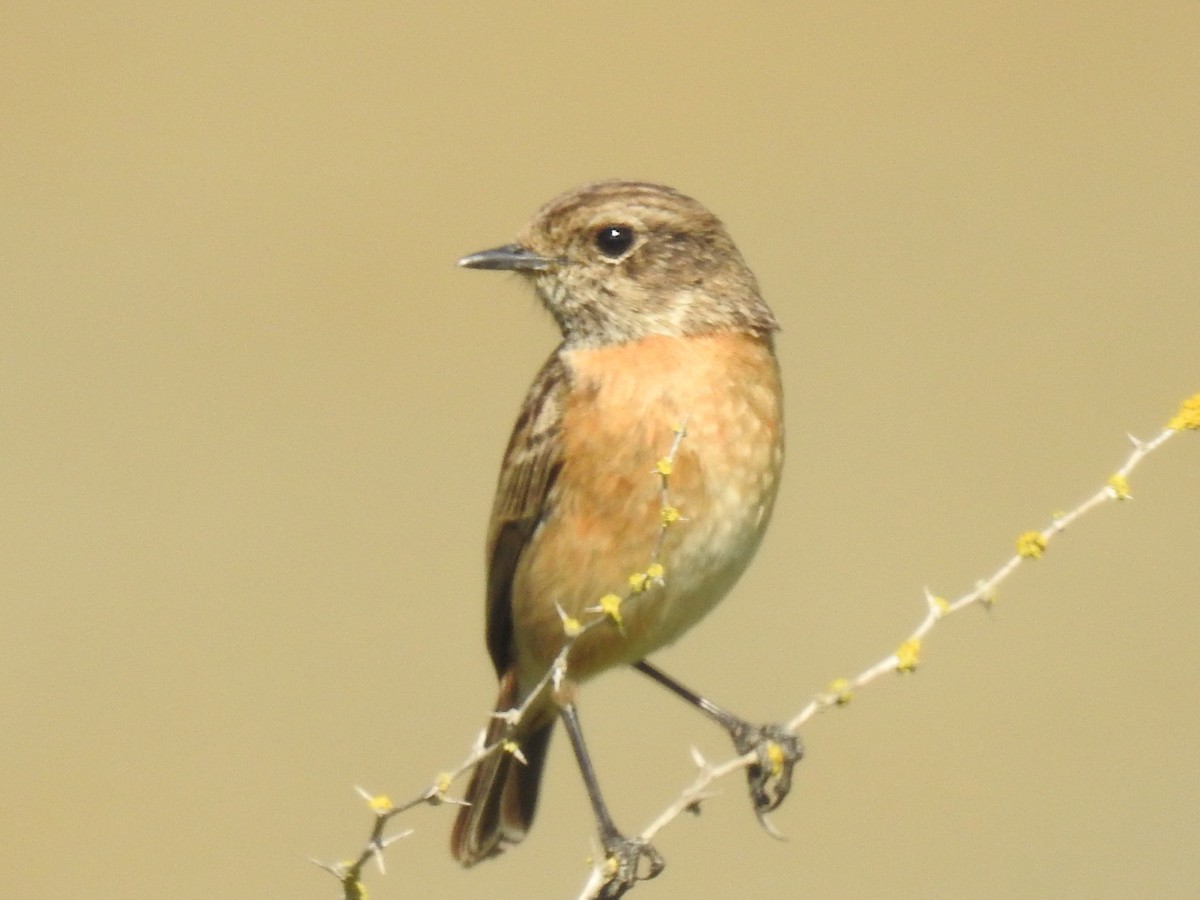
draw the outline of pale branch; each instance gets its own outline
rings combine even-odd
[[[1182,430],[1200,430],[1200,393],[1186,400],[1168,424],[1149,442],[1130,437],[1134,448],[1123,464],[1101,487],[1070,511],[1056,515],[1044,529],[1019,535],[1015,553],[993,572],[955,600],[947,600],[925,589],[925,616],[898,648],[852,678],[836,678],[784,724],[784,730],[793,735],[818,713],[849,702],[855,692],[891,672],[913,672],[919,663],[922,642],[941,620],[969,606],[993,604],[998,586],[1026,561],[1040,559],[1049,544],[1072,523],[1110,501],[1130,499],[1128,476],[1149,455]],[[666,456],[657,462],[653,471],[660,479],[661,525],[647,570],[632,574],[625,595],[609,594],[584,611],[593,615],[584,622],[560,609],[566,639],[555,661],[529,696],[516,708],[494,714],[507,722],[509,733],[543,691],[554,689],[565,678],[569,653],[581,634],[605,624],[623,629],[622,607],[666,580],[659,558],[668,527],[685,520],[669,500],[669,479],[679,447],[686,434],[686,420],[674,429],[674,438]],[[412,831],[385,834],[392,819],[418,805],[462,804],[447,793],[451,785],[493,752],[510,752],[520,758],[520,748],[506,736],[487,746],[481,732],[467,758],[452,770],[438,774],[430,785],[405,804],[393,805],[388,798],[357,788],[376,817],[371,834],[357,858],[337,863],[312,861],[342,882],[345,900],[363,900],[367,893],[362,882],[362,869],[373,858],[383,871],[383,850]],[[636,836],[647,842],[685,811],[694,811],[710,794],[711,785],[723,777],[762,762],[762,756],[755,750],[712,765],[693,749],[699,772],[690,784]],[[595,900],[613,878],[610,860],[597,860],[579,895],[579,900]]]
[[[922,640],[946,617],[974,604],[989,605],[994,602],[997,588],[1025,561],[1039,559],[1050,542],[1081,517],[1109,502],[1131,499],[1127,477],[1147,456],[1183,430],[1200,430],[1200,396],[1200,392],[1184,402],[1179,411],[1153,440],[1145,441],[1130,436],[1133,449],[1121,467],[1098,489],[1069,512],[1056,515],[1044,529],[1024,533],[1018,537],[1016,552],[989,576],[977,582],[973,589],[950,602],[925,589],[926,611],[920,623],[897,649],[850,679],[838,678],[809,701],[785,726],[786,731],[794,734],[818,713],[850,702],[855,691],[891,672],[904,673],[914,671],[919,663]],[[694,750],[694,756],[700,771],[694,780],[636,836],[648,842],[683,812],[697,809],[717,780],[759,762],[758,754],[751,752],[710,765]],[[605,861],[597,861],[577,900],[595,900],[611,877]]]

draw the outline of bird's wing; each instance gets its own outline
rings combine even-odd
[[[512,584],[517,566],[537,527],[549,512],[551,491],[562,464],[561,423],[569,376],[557,350],[543,366],[531,386],[514,427],[503,461],[489,528],[486,615],[487,645],[498,676],[508,670],[513,659]]]

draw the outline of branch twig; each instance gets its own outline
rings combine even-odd
[[[1131,500],[1128,477],[1141,462],[1175,435],[1184,430],[1200,430],[1200,392],[1186,400],[1175,415],[1154,438],[1144,442],[1130,435],[1133,449],[1119,469],[1101,487],[1068,512],[1056,515],[1044,529],[1025,532],[1018,537],[1014,554],[970,590],[950,601],[925,590],[925,613],[919,624],[896,649],[852,678],[836,678],[786,722],[785,729],[793,734],[820,712],[849,703],[855,693],[888,673],[912,673],[919,664],[923,641],[943,619],[970,606],[993,604],[998,586],[1025,562],[1042,558],[1050,542],[1079,519],[1111,501]],[[394,806],[388,798],[357,788],[376,817],[365,846],[356,858],[338,863],[313,862],[340,880],[346,900],[363,900],[366,894],[361,871],[372,858],[383,872],[383,850],[411,833],[411,829],[387,835],[387,827],[394,818],[419,805],[462,804],[446,793],[452,784],[490,754],[502,751],[520,755],[519,746],[505,738],[485,747],[482,731],[468,756],[454,769],[438,774],[430,785],[404,804]],[[629,589],[624,596],[608,595],[587,611],[594,616],[582,622],[560,610],[567,640],[550,669],[532,694],[517,708],[498,714],[514,726],[539,694],[559,681],[565,674],[569,652],[580,635],[607,622],[621,628],[621,606],[661,582],[666,577],[658,560],[667,528],[683,520],[669,500],[668,488],[673,462],[686,433],[686,421],[676,427],[670,451],[654,467],[660,481],[662,524],[648,569],[631,576]],[[682,813],[695,808],[708,796],[713,782],[760,761],[754,751],[713,764],[693,752],[700,771],[691,783],[637,835],[647,842]],[[579,900],[595,899],[609,878],[604,860],[598,860],[581,890]]]

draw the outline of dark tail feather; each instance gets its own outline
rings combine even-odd
[[[553,730],[554,718],[542,721],[533,720],[531,732],[525,733],[525,725],[518,726],[514,738],[518,743],[524,763],[508,752],[497,751],[477,765],[468,786],[465,798],[470,805],[460,809],[451,834],[451,852],[461,864],[468,867],[501,853],[511,844],[516,844],[524,838],[533,820],[550,737]],[[517,704],[514,673],[509,672],[501,680],[496,708],[499,712],[510,709]],[[503,737],[506,723],[494,718],[487,730],[486,742],[490,744]]]

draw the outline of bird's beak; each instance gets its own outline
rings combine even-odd
[[[458,261],[459,266],[476,269],[522,271],[544,271],[552,265],[552,260],[541,256],[518,244],[510,244],[468,255]]]

